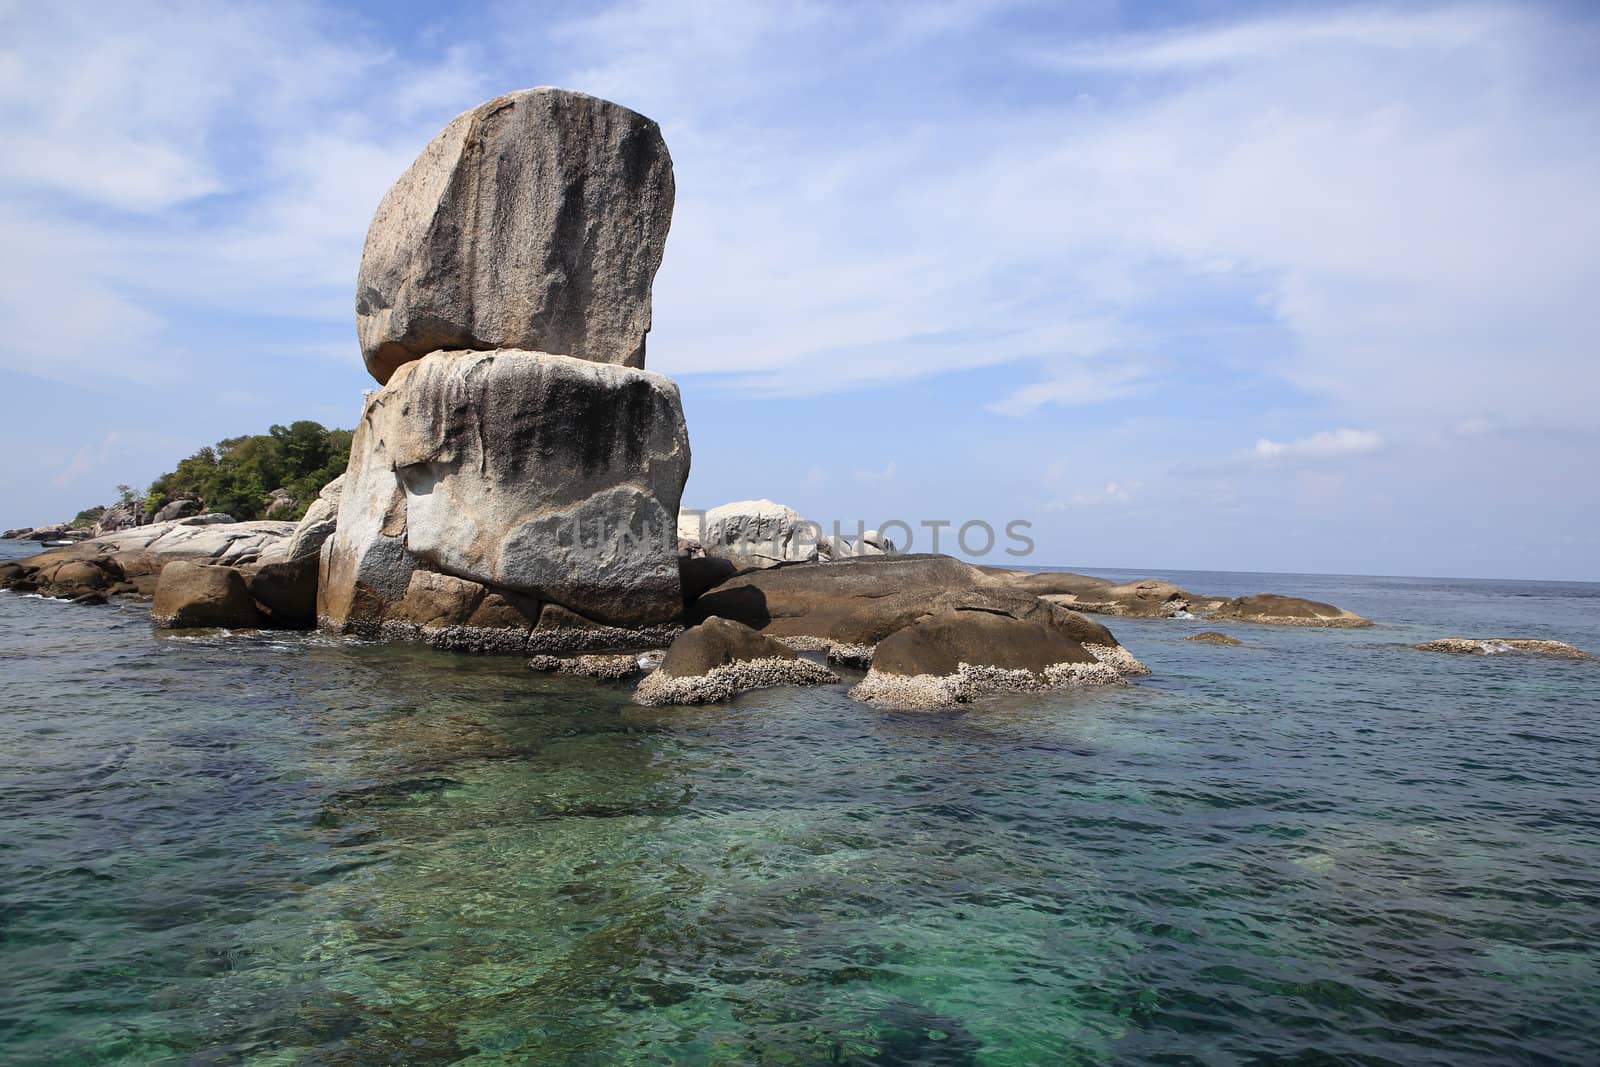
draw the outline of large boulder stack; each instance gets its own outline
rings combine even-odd
[[[440,132],[382,199],[368,232],[357,284],[357,321],[363,354],[372,375],[385,384],[398,366],[438,350],[511,348],[547,352],[638,368],[644,366],[645,336],[651,325],[651,286],[662,257],[676,192],[670,157],[657,124],[627,108],[577,92],[543,87],[501,95],[457,117]]]
[[[455,119],[384,197],[368,233],[357,292],[358,329],[367,366],[384,387],[370,396],[357,429],[332,531],[322,548],[317,616],[338,631],[419,637],[445,647],[539,653],[659,645],[674,633],[684,608],[674,529],[691,453],[675,383],[642,369],[653,276],[660,263],[673,200],[672,166],[656,125],[626,108],[577,93],[539,88],[501,96]]]

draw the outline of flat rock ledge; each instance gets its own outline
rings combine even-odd
[[[852,699],[881,707],[899,710],[933,710],[968,703],[984,695],[1002,692],[1036,691],[1074,687],[1128,684],[1117,671],[1105,663],[1064,662],[1046,667],[1042,673],[961,663],[953,674],[904,676],[872,671],[848,693]]]
[[[1185,640],[1195,642],[1220,645],[1237,646],[1244,644],[1241,640],[1230,635],[1216,631],[1206,631],[1189,636]]]
[[[659,664],[659,653],[648,652],[643,654],[593,654],[568,657],[549,655],[537,655],[530,658],[528,665],[533,671],[606,680],[621,680],[643,673]]]
[[[1593,658],[1583,651],[1568,643],[1551,640],[1510,638],[1445,638],[1413,645],[1416,650],[1436,653],[1482,655],[1517,654],[1541,655],[1572,659],[1588,659]]]
[[[724,701],[742,692],[759,689],[836,683],[841,679],[826,667],[806,658],[774,658],[738,662],[713,668],[703,675],[680,677],[667,674],[658,669],[641,680],[633,696],[634,703],[642,706],[693,705]]]
[[[423,643],[438,650],[481,654],[569,657],[595,653],[641,652],[660,648],[671,642],[683,629],[676,624],[634,629],[593,624],[561,628],[494,627],[463,624],[432,626],[401,620],[388,620],[373,624],[336,626],[323,619],[322,629],[370,640]]]

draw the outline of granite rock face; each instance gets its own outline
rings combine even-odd
[[[285,551],[285,561],[291,561],[306,557],[315,557],[320,553],[321,547],[332,534],[337,524],[337,517],[345,476],[342,474],[324,486],[296,527]]]
[[[789,562],[815,562],[821,554],[819,531],[792,508],[762,498],[719,505],[699,515],[687,513],[678,518],[679,539],[697,541],[704,557],[731,560],[740,568],[763,568]]]
[[[625,107],[580,93],[545,87],[504,94],[460,115],[443,129],[385,195],[369,228],[358,275],[356,310],[360,343],[368,370],[384,384],[400,365],[438,350],[519,348],[638,368],[644,365],[645,337],[651,326],[651,287],[662,257],[675,197],[672,162],[657,124]]]
[[[541,605],[556,605],[593,624],[628,629],[655,627],[678,620],[683,608],[674,523],[691,456],[676,384],[650,372],[543,353],[503,350],[441,352],[406,364],[368,403],[355,435],[334,534],[324,547],[318,613],[325,625],[344,629],[396,619],[417,571],[446,575]]]

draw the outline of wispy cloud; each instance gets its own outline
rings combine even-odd
[[[1345,428],[1321,432],[1287,442],[1280,442],[1267,438],[1260,438],[1248,454],[1252,458],[1269,461],[1285,461],[1299,459],[1326,459],[1375,452],[1383,446],[1383,439],[1374,432]]]

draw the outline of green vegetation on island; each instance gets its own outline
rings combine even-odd
[[[272,425],[268,433],[228,438],[203,448],[178,463],[176,469],[154,479],[145,495],[144,514],[153,515],[170,502],[187,499],[201,501],[207,511],[227,513],[242,522],[266,517],[299,520],[326,484],[345,471],[353,432],[342,429],[328,429],[312,420],[300,420],[286,426]],[[275,501],[274,492],[281,489],[287,492],[287,503],[281,493]]]

